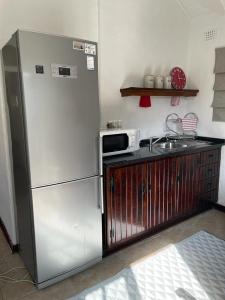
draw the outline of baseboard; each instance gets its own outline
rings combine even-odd
[[[2,231],[12,251],[12,253],[18,252],[19,247],[17,243],[16,245],[14,244],[13,244],[7,230],[1,218],[0,219],[0,228]]]
[[[217,203],[214,203],[213,206],[214,208],[220,211],[225,212],[225,206],[221,205]]]

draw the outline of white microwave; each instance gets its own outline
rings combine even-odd
[[[139,149],[139,130],[135,129],[110,129],[108,130],[104,130],[100,131],[100,150],[102,154],[103,157],[107,156],[123,154],[133,152]]]

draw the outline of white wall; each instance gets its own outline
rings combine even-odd
[[[0,45],[2,46],[17,28],[30,30],[77,37],[97,41],[98,35],[97,0],[68,0],[64,1],[60,0],[31,0],[33,1],[25,0],[0,0],[0,5],[2,13],[0,32]]]
[[[137,86],[141,86],[144,74],[168,74],[172,67],[177,66],[181,66],[185,71],[187,68],[187,64],[189,29],[189,22],[180,9],[175,0],[122,0],[107,1],[101,0],[100,13],[100,26],[99,30],[100,42],[100,90],[102,110],[102,126],[105,126],[107,120],[119,119],[123,120],[124,127],[142,128],[142,137],[154,135],[162,134],[164,128],[163,124],[167,115],[172,112],[176,112],[182,115],[187,111],[187,107],[190,100],[184,100],[179,107],[171,107],[169,98],[152,97],[152,108],[138,108],[139,97],[133,97],[121,98],[119,91],[121,87]]]
[[[212,122],[212,110],[211,105],[213,97],[214,74],[213,74],[215,59],[215,47],[225,47],[225,17],[211,17],[203,17],[193,20],[191,26],[189,45],[189,68],[188,68],[191,84],[201,90],[197,98],[190,105],[190,109],[198,114],[200,121],[198,133],[202,135],[223,138],[225,138],[225,123],[217,122]],[[219,203],[225,205],[225,150],[223,146],[221,167],[220,182]],[[217,29],[218,31],[216,39],[211,41],[204,41],[203,34],[206,31],[211,29]]]
[[[97,0],[68,0],[64,1],[60,0],[0,0],[0,49],[7,42],[10,37],[18,28],[49,33],[71,36],[97,41],[98,39],[98,21]],[[17,243],[15,220],[15,212],[13,196],[11,165],[8,139],[5,107],[5,99],[3,89],[3,84],[1,66],[0,67],[0,215],[7,229],[13,243]]]

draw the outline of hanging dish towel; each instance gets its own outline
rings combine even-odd
[[[195,131],[197,129],[197,125],[198,121],[199,120],[187,117],[184,117],[182,120],[182,127],[184,131]]]
[[[178,96],[172,96],[171,99],[171,106],[178,106],[180,103],[180,97]]]
[[[145,107],[143,108],[151,107],[151,100],[150,96],[141,96],[140,98],[139,107]]]

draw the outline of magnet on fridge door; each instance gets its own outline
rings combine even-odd
[[[87,69],[90,70],[94,70],[95,69],[95,65],[94,58],[93,56],[89,56],[88,54],[87,59]]]
[[[94,44],[85,43],[85,53],[88,54],[92,55],[96,55],[96,45]]]

